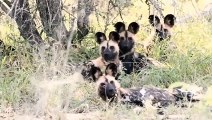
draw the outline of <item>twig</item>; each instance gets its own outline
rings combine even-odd
[[[0,7],[6,14],[9,13],[10,9],[9,5],[7,4],[5,4],[7,3],[2,0],[0,0]]]
[[[112,19],[110,23],[112,22],[112,24],[114,20],[115,20],[119,15],[123,22],[124,22],[123,16],[122,15],[122,11],[124,8],[121,9],[121,7],[113,2],[112,0],[111,3],[113,6],[113,8],[118,8],[118,12],[116,16]]]
[[[149,0],[146,0],[145,2],[148,6],[148,11],[150,16],[150,5]]]
[[[164,16],[162,12],[163,9],[162,9],[157,1],[153,0],[148,0],[150,4],[152,4],[157,11],[158,11],[162,18],[164,18]]]
[[[120,15],[119,11],[111,21],[110,23],[114,23],[112,22]],[[123,22],[125,21],[123,20],[122,18]]]
[[[75,31],[75,26],[74,25],[76,24],[77,18],[75,17],[73,17],[71,21],[70,26],[71,26],[68,34],[69,34],[67,41],[67,49],[65,57],[65,61],[63,65],[67,65],[68,61],[68,58],[71,47],[72,42],[74,34],[76,30]],[[75,15],[76,12],[73,8],[72,10],[72,14]]]
[[[124,21],[122,14],[121,9],[119,6],[118,9],[120,17],[124,23]]]
[[[99,17],[96,6],[95,5],[94,9],[96,17],[98,24],[99,27],[101,27]]]
[[[106,33],[108,25],[109,25],[109,20],[110,8],[111,0],[109,0],[107,9],[106,18],[104,29],[104,33]]]

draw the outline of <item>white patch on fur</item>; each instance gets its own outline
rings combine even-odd
[[[103,38],[105,37],[101,36],[100,39],[103,40],[105,40]]]
[[[144,96],[146,92],[146,91],[143,87],[139,92]]]
[[[125,96],[125,98],[122,98],[121,101],[124,102],[130,102],[130,100],[129,96]]]
[[[154,98],[153,94],[152,96],[151,94],[149,97],[150,100],[153,100]]]

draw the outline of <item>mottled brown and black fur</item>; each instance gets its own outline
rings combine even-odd
[[[162,21],[157,15],[150,15],[148,18],[149,22],[152,27],[152,29],[151,33],[146,40],[143,41],[144,49],[146,53],[147,56],[150,56],[152,52],[152,47],[153,49],[154,45],[160,45],[157,43],[161,43],[161,41],[165,41],[161,44],[167,43],[167,42],[172,36],[172,30],[175,25],[176,17],[172,14],[167,14]],[[165,60],[166,56],[165,53],[161,53],[162,60]],[[165,51],[166,49],[165,47],[161,47],[162,51]]]
[[[151,101],[153,105],[157,103],[160,103],[161,106],[166,106],[172,103],[174,103],[175,99],[175,97],[170,93],[168,91],[157,88],[150,88],[146,87],[131,89],[126,88],[122,88],[120,84],[115,78],[114,76],[117,72],[117,68],[115,64],[112,63],[108,65],[106,71],[105,69],[105,74],[100,77],[99,78],[96,83],[96,87],[98,95],[103,99],[101,100],[112,102],[118,102],[118,101],[125,104],[126,103],[134,104],[135,105],[144,106],[146,101]]]
[[[174,95],[172,95],[169,91],[154,87],[143,87],[139,88],[135,88],[125,89],[125,93],[122,93],[120,100],[121,102],[125,104],[125,103],[137,105],[146,107],[145,106],[150,103],[150,105],[153,105],[157,107],[166,107],[171,104],[174,104],[176,99],[175,99]]]
[[[173,14],[167,14],[164,19],[163,24],[157,15],[150,15],[148,19],[149,19],[149,23],[154,27],[155,27],[155,33],[157,34],[155,34],[159,41],[160,41],[171,38],[172,32],[172,28],[173,28],[175,24],[176,18]]]
[[[98,71],[106,68],[106,67],[109,63],[113,63],[119,67],[119,70],[121,70],[122,64],[120,60],[119,59],[119,49],[118,42],[120,38],[119,34],[117,32],[113,31],[109,33],[109,37],[108,41],[104,33],[100,32],[95,33],[96,41],[99,45],[99,51],[100,57],[99,57],[96,59],[92,60],[87,63],[86,63],[85,67],[82,71],[82,75],[83,75],[85,79],[88,79],[90,76],[95,82],[97,78],[96,78],[94,74],[97,72],[91,72],[94,71]],[[92,77],[93,76],[95,77]]]
[[[117,66],[113,63],[111,63],[107,65],[105,72],[106,73],[99,77],[96,83],[96,88],[98,95],[102,100],[110,103],[110,104],[114,102],[119,102],[123,104],[131,104],[140,106],[145,107],[149,107],[149,105],[151,105],[159,108],[164,107],[166,107],[172,104],[172,105],[181,106],[183,102],[185,102],[186,101],[182,98],[186,98],[188,102],[189,101],[194,101],[198,100],[192,97],[196,95],[191,92],[181,90],[181,87],[176,87],[172,89],[174,90],[169,89],[169,90],[156,87],[150,87],[144,86],[136,88],[122,88],[119,82],[115,78],[116,73],[117,75]]]
[[[102,100],[112,102],[117,102],[119,93],[118,94],[120,86],[119,82],[115,79],[115,77],[117,74],[118,69],[116,65],[117,64],[111,63],[107,65],[105,72],[105,74],[100,77],[99,78],[96,83],[97,88],[97,92],[100,98],[101,96]]]
[[[136,35],[139,30],[139,25],[135,22],[130,23],[127,30],[125,27],[125,24],[122,22],[117,22],[114,26],[116,30],[116,32],[118,32],[120,36],[120,40],[118,46],[119,44],[120,52],[120,56],[121,56],[128,53],[133,52],[134,52],[135,43],[137,39],[136,36]]]
[[[86,79],[86,80],[95,82],[99,77],[103,75],[103,74],[100,68],[95,66],[92,62],[87,62],[89,63],[84,63],[84,67],[82,71],[81,72],[82,76],[83,74],[84,79]]]
[[[146,67],[148,63],[146,57],[143,55],[134,51],[135,47],[135,44],[137,40],[136,34],[138,33],[139,29],[139,24],[135,22],[130,23],[127,30],[125,24],[122,22],[117,22],[114,26],[116,30],[119,34],[120,36],[120,40],[118,46],[119,44],[120,52],[119,57],[122,62],[125,74],[129,74],[133,72],[139,72],[142,68]]]

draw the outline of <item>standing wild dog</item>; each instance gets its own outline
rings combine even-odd
[[[153,28],[153,31],[152,31],[150,36],[144,41],[144,48],[147,55],[151,52],[151,49],[154,43],[160,42],[164,40],[169,40],[171,38],[172,34],[172,30],[175,24],[176,18],[173,14],[167,14],[164,19],[162,23],[161,21],[157,15],[150,15],[148,19],[150,24]]]
[[[104,33],[100,32],[95,33],[96,41],[99,45],[99,49],[100,57],[99,57],[96,59],[92,60],[87,63],[86,63],[85,67],[82,71],[81,73],[84,77],[85,79],[89,79],[95,81],[96,81],[98,77],[96,76],[102,75],[101,70],[106,68],[106,67],[109,63],[113,63],[118,66],[119,70],[121,70],[122,66],[122,64],[120,60],[119,59],[119,49],[118,42],[120,38],[119,34],[117,32],[113,31],[109,33],[109,39],[108,41]]]
[[[121,61],[122,61],[125,73],[128,74],[129,74],[134,71],[139,71],[139,70],[147,65],[147,60],[145,56],[135,52],[134,49],[135,49],[135,45],[136,39],[137,41],[136,34],[137,34],[139,30],[139,26],[138,23],[134,22],[130,23],[128,27],[128,29],[126,29],[125,24],[122,22],[117,22],[114,26],[116,30],[119,34],[120,36],[120,40],[118,45],[119,45],[120,52],[119,56]]]

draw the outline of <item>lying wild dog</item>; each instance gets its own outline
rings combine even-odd
[[[115,77],[117,74],[118,69],[116,65],[117,64],[111,63],[109,64],[108,64],[105,70],[105,75],[104,73],[101,77],[100,75],[96,83],[96,87],[98,95],[103,99],[101,100],[108,101],[109,99],[109,102],[118,102],[117,99],[121,97],[117,95],[120,95],[120,85],[118,81],[117,81]]]
[[[135,52],[135,44],[137,40],[137,39],[136,35],[139,30],[139,26],[138,23],[134,22],[130,23],[128,27],[128,29],[126,29],[125,24],[122,22],[117,22],[114,26],[119,34],[120,35],[120,39],[118,43],[120,51],[119,57],[123,65],[124,71],[127,74],[129,74],[133,72],[141,72],[139,71],[145,68],[150,68],[151,66],[152,65],[158,67],[164,67],[164,65],[158,61],[151,58],[147,58],[146,56],[141,54],[142,53]]]
[[[117,67],[118,65],[118,70],[121,70],[122,68],[122,64],[120,60],[119,59],[119,49],[118,42],[120,38],[119,34],[117,32],[113,31],[109,33],[109,39],[108,41],[104,33],[100,32],[95,33],[96,41],[99,45],[99,49],[100,57],[99,57],[96,59],[92,60],[85,64],[85,68],[83,69],[81,73],[84,77],[85,79],[89,79],[95,81],[97,80],[97,76],[101,75],[101,70],[106,68],[106,66],[110,63],[114,63]]]
[[[169,40],[171,38],[172,34],[172,30],[175,24],[176,18],[173,14],[167,14],[164,19],[163,24],[157,15],[150,15],[148,19],[150,24],[153,28],[152,28],[153,30],[150,35],[143,43],[144,49],[147,55],[149,54],[154,43],[160,42],[165,40]]]
[[[128,27],[128,29],[126,29],[125,24],[122,22],[117,22],[114,26],[116,30],[116,32],[118,32],[120,36],[120,39],[118,43],[120,51],[119,57],[123,64],[124,70],[126,74],[129,74],[133,72],[137,72],[148,65],[149,63],[150,65],[150,61],[143,55],[134,51],[135,47],[135,42],[137,41],[136,34],[137,34],[139,30],[139,26],[138,23],[134,22],[130,23]]]
[[[172,32],[172,28],[173,28],[175,24],[176,18],[173,14],[167,14],[164,19],[164,23],[161,23],[161,22],[158,16],[154,15],[150,15],[148,19],[149,19],[149,22],[152,26],[153,27],[155,28],[155,32],[157,32],[155,34],[158,38],[159,42],[160,41],[171,38]]]
[[[182,100],[185,96],[189,101],[195,100],[190,97],[195,95],[190,92],[181,91],[180,88],[173,88],[173,91],[175,92],[170,92],[170,91],[154,87],[144,87],[132,89],[133,88],[122,88],[119,82],[115,79],[114,75],[116,74],[117,70],[117,68],[115,64],[111,63],[112,64],[109,64],[105,72],[105,74],[100,77],[99,78],[96,83],[97,92],[98,94],[102,99],[102,100],[107,101],[110,103],[115,102],[119,102],[124,103],[122,104],[128,103],[141,106],[144,106],[150,103],[158,107],[166,107],[171,104],[178,104],[178,101]]]

